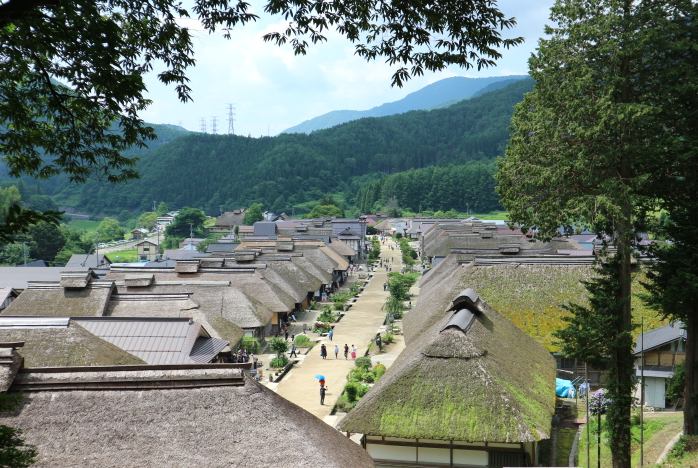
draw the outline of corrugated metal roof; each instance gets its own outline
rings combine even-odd
[[[209,362],[230,343],[225,340],[213,338],[206,338],[198,337],[192,349],[189,357],[193,362],[204,364]]]
[[[199,336],[205,333],[200,324],[192,322],[185,318],[143,319],[139,318],[100,318],[74,319],[74,321],[95,335],[115,345],[153,365],[162,364],[185,364],[195,362],[189,357]],[[204,334],[203,339],[209,339]]]
[[[0,329],[26,329],[49,328],[67,328],[70,320],[69,317],[32,316],[0,316]]]
[[[276,234],[276,223],[268,221],[259,221],[254,223],[253,232],[255,236],[268,236]]]

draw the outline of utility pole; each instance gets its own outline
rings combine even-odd
[[[27,260],[26,242],[25,240],[23,243],[23,249],[24,265],[26,268]]]
[[[193,240],[193,223],[189,223],[190,225],[190,245],[192,244]]]
[[[217,134],[217,118],[216,116],[212,116],[212,132],[213,134]]]
[[[235,134],[234,130],[235,112],[235,108],[233,103],[228,103],[228,134]]]
[[[153,210],[151,211],[156,212],[156,202],[154,199],[153,204]]]

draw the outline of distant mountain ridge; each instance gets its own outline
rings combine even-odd
[[[339,110],[329,112],[282,131],[281,133],[310,133],[314,131],[329,128],[344,123],[366,117],[383,117],[408,112],[414,110],[425,110],[435,108],[446,107],[460,100],[479,95],[485,92],[501,88],[515,81],[528,78],[528,75],[513,75],[510,76],[486,77],[482,78],[452,77],[440,80],[410,94],[400,100],[383,104],[368,110],[361,111],[351,110]]]

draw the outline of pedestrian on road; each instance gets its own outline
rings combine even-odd
[[[286,328],[285,326],[284,331],[285,340],[288,340],[289,335],[289,331],[287,327]]]
[[[330,329],[328,333],[329,340],[332,341],[333,339],[333,329]]]
[[[320,404],[323,405],[324,405],[324,401],[326,392],[326,388],[323,386],[321,386],[320,389]]]
[[[320,353],[322,358],[325,359],[326,359],[327,355],[327,349],[325,344],[322,344],[321,346]]]
[[[338,345],[335,345],[335,359],[338,359],[339,349]]]
[[[383,289],[385,292],[387,289],[387,282],[384,282]]]
[[[295,343],[292,343],[291,346],[291,351],[289,357],[298,357],[296,353],[296,347]]]
[[[352,343],[351,350],[351,355],[352,359],[356,360],[356,353],[357,349]]]
[[[253,354],[250,355],[253,363],[252,368],[253,369],[257,369],[258,357]]]
[[[349,348],[347,344],[345,344],[344,347],[344,352],[345,360],[349,359],[348,358]]]

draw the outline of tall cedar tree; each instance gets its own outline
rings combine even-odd
[[[655,260],[652,268],[647,275],[650,281],[645,286],[649,293],[643,297],[649,305],[664,315],[676,320],[682,320],[687,331],[687,336],[684,396],[684,435],[698,435],[698,277],[698,240],[695,235],[698,229],[695,207],[691,209],[674,209],[669,223],[661,229],[662,233],[671,239],[671,243],[657,243],[649,249]]]
[[[698,223],[696,216],[698,208],[698,134],[694,131],[698,123],[698,75],[694,72],[698,64],[698,24],[695,20],[698,15],[698,5],[682,2],[682,15],[677,15],[663,33],[659,31],[654,41],[663,54],[660,58],[663,63],[651,64],[665,68],[661,71],[663,79],[655,84],[664,102],[662,119],[666,122],[666,129],[679,135],[670,148],[673,158],[665,165],[669,181],[664,185],[661,206],[669,212],[669,223],[658,223],[657,230],[660,237],[670,239],[671,243],[659,243],[652,246],[649,252],[656,258],[648,275],[650,282],[646,285],[648,292],[644,299],[666,317],[683,321],[687,330],[684,400],[684,433],[688,435],[698,435],[698,238],[696,234]]]
[[[681,86],[677,74],[666,70],[678,66],[685,74],[691,65],[682,58],[665,52],[666,38],[692,9],[690,1],[559,0],[552,9],[551,20],[558,26],[545,28],[551,39],[541,40],[538,51],[529,61],[531,75],[537,82],[533,90],[516,109],[512,122],[512,134],[505,158],[499,161],[499,192],[512,220],[520,223],[524,231],[536,232],[538,238],[552,238],[561,225],[568,232],[581,225],[611,237],[615,246],[607,259],[603,274],[609,282],[605,288],[593,288],[590,308],[572,308],[576,316],[562,336],[579,345],[570,354],[585,357],[587,349],[602,344],[590,338],[600,337],[609,356],[611,405],[608,416],[614,468],[630,467],[630,410],[633,379],[631,285],[631,261],[637,238],[636,225],[662,198],[683,135],[667,125],[667,99],[677,97],[668,90]],[[594,329],[603,319],[612,329],[599,337]]]
[[[30,175],[41,179],[64,173],[72,182],[81,183],[92,178],[114,183],[136,179],[135,158],[123,155],[121,150],[144,146],[155,134],[138,116],[150,103],[142,76],[159,63],[166,69],[157,75],[161,82],[174,85],[180,101],[190,100],[187,69],[195,64],[191,32],[179,21],[191,14],[176,0],[37,1],[9,0],[0,4],[0,127],[0,148],[12,176]],[[267,13],[285,18],[280,30],[267,33],[262,39],[280,45],[289,44],[296,55],[306,53],[310,43],[326,42],[326,30],[334,29],[354,43],[357,54],[367,60],[384,59],[394,68],[393,84],[399,85],[413,76],[455,65],[467,68],[492,66],[501,55],[498,49],[519,44],[522,38],[502,39],[501,32],[515,25],[515,20],[505,17],[491,0],[446,0],[435,5],[432,1],[385,2],[377,0],[341,1],[300,0],[268,0],[262,7]],[[234,28],[257,19],[243,0],[194,0],[192,10],[206,31],[222,30],[226,38]],[[6,236],[39,218],[57,223],[55,212],[44,214],[18,206],[9,212],[10,224],[3,226],[0,235]]]

